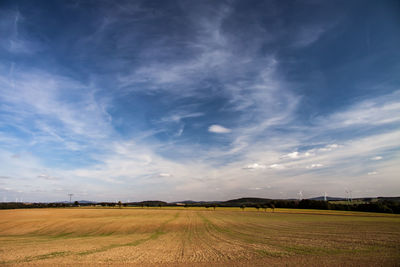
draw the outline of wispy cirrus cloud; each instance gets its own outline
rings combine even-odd
[[[348,108],[339,112],[336,112],[326,118],[317,118],[316,122],[324,127],[331,128],[344,128],[370,126],[378,126],[386,124],[398,124],[400,121],[400,91],[396,91],[391,94],[384,95],[371,99],[364,100],[357,103]]]
[[[191,112],[179,111],[181,112],[177,112],[162,118],[161,119],[160,121],[163,122],[174,122],[178,123],[187,118],[194,118],[202,116],[204,116],[204,113],[200,112]]]
[[[94,12],[87,12],[84,6],[58,3],[63,11],[76,20],[58,20],[57,9],[51,15],[39,4],[29,10],[24,4],[0,11],[0,51],[4,59],[0,66],[0,157],[2,164],[0,175],[11,179],[1,179],[8,196],[20,198],[21,191],[33,199],[55,199],[69,191],[97,200],[134,199],[155,199],[176,200],[192,198],[213,200],[240,197],[250,193],[265,197],[294,197],[301,190],[307,195],[320,194],[329,188],[329,194],[342,195],[344,188],[358,188],[360,194],[394,194],[397,187],[400,109],[394,78],[390,61],[380,50],[389,51],[395,40],[388,44],[376,31],[377,40],[366,46],[369,56],[362,56],[364,43],[341,42],[351,36],[361,41],[360,33],[367,31],[342,24],[357,17],[348,15],[331,3],[293,3],[297,16],[288,16],[293,13],[286,5],[261,1],[251,5],[241,2],[208,3],[160,2],[155,9],[152,3],[139,1],[116,3],[99,2],[93,5]],[[375,21],[389,32],[393,25],[378,16]],[[375,171],[384,182],[378,189],[372,187]],[[334,54],[331,47],[354,54],[349,58],[347,53]],[[309,18],[309,11],[315,7],[320,15]],[[387,63],[373,69],[376,60]],[[387,44],[383,50],[379,43]]]
[[[15,70],[13,77],[0,76],[0,86],[1,98],[4,104],[1,108],[3,116],[8,118],[2,122],[10,123],[15,127],[23,129],[31,133],[33,138],[37,137],[37,140],[44,136],[60,141],[64,141],[73,140],[79,138],[101,138],[110,134],[112,130],[108,122],[109,116],[104,108],[105,102],[94,100],[95,90],[73,80],[44,72],[34,70],[32,71],[19,71]],[[62,99],[67,95],[74,95],[74,101],[69,102]],[[83,94],[81,90],[85,90]]]

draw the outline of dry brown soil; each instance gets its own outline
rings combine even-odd
[[[219,208],[215,211],[203,209],[179,209],[164,208],[160,209],[112,208],[71,208],[69,209],[44,209],[4,210],[0,211],[0,265],[91,266],[107,265],[144,266],[341,266],[400,266],[400,216],[365,213],[357,213],[293,210],[277,210],[273,212],[258,212],[254,210],[240,211],[239,209]]]

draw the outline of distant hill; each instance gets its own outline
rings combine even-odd
[[[198,203],[200,202],[189,200],[184,200],[186,201],[182,201],[170,202],[174,204],[180,203],[185,204],[193,204]]]
[[[400,202],[400,197],[378,197],[378,199],[377,197],[378,201],[387,201]]]
[[[223,201],[198,201],[188,200],[184,200],[186,201],[181,201],[171,202],[171,204],[185,204],[192,205],[207,204],[214,203],[212,204],[216,203],[220,203]]]
[[[244,198],[241,198],[224,201],[194,201],[190,200],[180,201],[169,203],[174,205],[185,204],[192,206],[199,206],[207,204],[216,204],[219,206],[234,206],[238,207],[243,205],[248,206],[262,205],[267,203],[276,202],[278,201],[282,203],[287,203],[291,201],[299,202],[299,199],[278,199],[280,200],[265,198],[248,197]],[[376,198],[353,198],[353,202],[357,200],[368,203],[385,201],[400,202],[400,197],[380,197]],[[337,201],[345,201],[348,199],[341,197],[333,197],[327,196],[326,200],[332,202]],[[310,198],[304,200],[325,201],[325,196],[320,196],[316,197]]]
[[[78,203],[83,204],[95,204],[98,202],[93,201],[83,200],[79,200]]]
[[[172,204],[177,205],[182,204],[186,204],[192,206],[197,206],[209,204],[209,205],[216,204],[219,206],[236,206],[247,205],[249,206],[259,204],[263,204],[271,201],[271,199],[261,198],[249,197],[251,198],[242,198],[225,201],[196,201],[190,200],[180,201],[169,203]]]
[[[123,203],[125,204],[133,206],[150,206],[155,207],[161,205],[161,206],[165,206],[169,203],[163,201],[157,200],[146,200],[148,201],[135,202]]]
[[[335,197],[331,197],[327,196],[326,199],[328,201],[345,201],[346,199],[347,198]],[[315,200],[324,201],[325,199],[325,197],[323,196],[318,196],[320,197],[309,198],[309,200]]]
[[[83,204],[95,204],[99,202],[84,200],[78,200],[78,203]],[[68,201],[51,202],[47,202],[49,203],[59,203],[68,204],[72,203],[72,205],[75,201],[74,199],[72,202]]]
[[[170,202],[173,204],[187,204],[191,205],[191,204],[206,203],[203,201],[198,201],[188,200],[184,200],[186,201],[182,201]]]
[[[247,206],[251,206],[260,205],[273,202],[283,202],[287,203],[291,201],[298,202],[298,199],[275,199],[252,197],[244,197],[246,198],[241,198],[224,201],[197,201],[189,200],[179,201],[168,203],[164,201],[158,200],[149,200],[137,202],[124,202],[124,204],[135,206],[153,206],[181,205],[198,206],[211,205],[215,204],[219,206],[234,206],[238,207],[243,205]],[[354,204],[357,200],[360,205],[360,202],[367,203],[387,202],[391,202],[400,203],[400,197],[363,197],[359,198],[352,198]],[[100,202],[85,200],[78,200],[79,204],[84,205],[98,204],[105,203],[115,204],[115,202]],[[327,196],[326,199],[331,202],[340,201],[346,201],[348,198],[338,197],[333,197]],[[324,195],[316,197],[309,198],[306,200],[320,201],[324,201],[325,199]],[[72,204],[76,201],[74,199],[71,203],[69,201],[49,202],[45,202],[48,203]]]
[[[271,201],[271,199],[263,198],[259,198],[251,197],[249,198],[242,198],[225,201],[220,203],[221,204],[229,206],[235,206],[248,205],[263,204]]]

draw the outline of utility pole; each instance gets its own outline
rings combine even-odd
[[[70,199],[70,201],[68,202],[72,203],[72,198],[73,194],[69,193],[71,194],[68,194],[68,195]]]

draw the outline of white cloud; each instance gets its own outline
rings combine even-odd
[[[268,167],[271,169],[283,169],[286,167],[284,165],[280,164],[273,164]]]
[[[187,118],[192,118],[199,117],[204,115],[204,113],[200,112],[191,112],[179,111],[181,112],[177,112],[170,115],[162,118],[161,121],[162,122],[179,122]]]
[[[6,31],[2,31],[3,38],[0,41],[0,45],[7,49],[9,53],[30,55],[42,50],[45,45],[43,41],[38,38],[32,38],[32,36],[26,33],[27,28],[25,26],[30,24],[25,22],[27,21],[18,10],[9,11],[3,10],[0,15],[0,25],[4,27],[6,24],[8,29]]]
[[[55,180],[59,178],[55,177],[54,177],[47,174],[41,174],[36,177],[38,178],[48,180]]]
[[[299,159],[313,156],[315,155],[314,151],[316,150],[310,150],[303,153],[296,151],[286,154],[282,156],[281,155],[281,159]]]
[[[316,122],[321,125],[327,128],[339,128],[367,126],[367,125],[376,126],[395,123],[400,121],[400,91],[393,92],[394,93],[366,100],[355,104],[340,112],[336,112],[329,116],[324,118],[318,118]]]
[[[214,124],[214,125],[209,126],[208,131],[214,133],[230,133],[232,130],[228,128],[222,127],[224,126]]]
[[[338,148],[340,146],[336,144],[329,144],[331,145],[327,145],[324,147],[319,149],[319,151],[331,151]]]
[[[182,125],[176,133],[175,136],[179,136],[177,137],[181,136],[184,130],[184,125]]]
[[[34,138],[33,142],[38,143],[55,142],[63,144],[66,149],[73,150],[77,150],[82,149],[81,143],[92,142],[109,137],[113,132],[110,122],[110,116],[106,110],[106,103],[105,99],[95,98],[96,88],[91,88],[76,81],[60,76],[50,74],[46,72],[35,70],[28,71],[14,71],[12,79],[0,73],[0,88],[1,100],[7,104],[0,107],[3,112],[0,116],[0,122],[5,123],[30,134]],[[63,101],[62,99],[66,94],[74,96],[74,101]],[[3,119],[2,116],[8,116]],[[13,90],[9,90],[12,86]]]
[[[247,169],[251,170],[258,169],[265,169],[266,167],[265,165],[256,163],[255,163],[248,165],[242,169]]]
[[[272,55],[262,57],[250,50],[240,54],[223,27],[225,18],[229,17],[230,8],[216,8],[213,18],[187,16],[192,19],[192,28],[200,34],[188,46],[193,53],[190,58],[177,61],[160,61],[156,53],[164,47],[164,41],[140,54],[145,59],[148,54],[150,60],[138,64],[128,76],[119,77],[120,86],[127,91],[154,94],[163,89],[163,103],[176,104],[171,99],[210,94],[201,84],[211,78],[221,84],[220,92],[227,100],[228,104],[222,108],[237,112],[236,122],[241,126],[230,129],[219,125],[211,125],[208,130],[214,133],[233,133],[225,136],[232,144],[225,150],[218,146],[212,149],[191,143],[180,146],[174,143],[151,141],[141,143],[143,132],[137,135],[120,137],[113,131],[112,118],[107,112],[107,102],[100,99],[91,81],[86,84],[68,78],[37,71],[23,71],[13,65],[9,72],[14,79],[9,79],[4,75],[0,76],[0,100],[4,100],[6,104],[0,106],[0,124],[8,123],[32,137],[31,144],[40,145],[51,143],[72,151],[82,151],[87,147],[101,150],[86,154],[96,161],[88,165],[65,169],[61,167],[52,169],[50,173],[56,177],[66,191],[84,185],[92,190],[92,196],[101,197],[98,193],[135,195],[138,199],[153,196],[161,199],[166,190],[176,199],[198,193],[200,199],[215,199],[209,188],[221,188],[218,197],[230,197],[248,187],[248,183],[265,186],[266,178],[277,192],[287,192],[311,184],[316,188],[329,186],[338,193],[344,187],[365,186],[357,181],[358,175],[366,179],[365,159],[381,160],[379,168],[380,176],[388,182],[382,186],[382,192],[390,192],[394,190],[398,173],[398,157],[386,156],[385,152],[399,146],[398,130],[385,129],[373,135],[367,133],[362,137],[338,137],[331,131],[346,127],[375,126],[398,123],[400,119],[399,93],[367,100],[325,117],[316,119],[313,127],[304,127],[300,122],[292,123],[301,98],[290,90],[291,85],[284,82],[278,72],[279,58]],[[47,159],[36,158],[32,155],[19,161],[5,152],[0,151],[4,175],[13,179],[1,179],[11,187],[16,188],[24,183],[25,178],[28,184],[36,177],[43,179],[43,183],[50,183],[48,174],[41,174]],[[174,125],[173,132],[177,136],[182,135],[185,125],[189,128],[189,119],[205,115],[195,107],[186,109],[177,107],[171,112],[166,112],[157,123]],[[319,27],[300,30],[296,45],[304,46],[316,41],[327,27]],[[0,46],[6,43],[13,53],[22,53],[26,47],[32,51],[32,44],[20,37],[9,41],[0,41]],[[0,133],[0,140],[5,150],[16,152],[9,147],[16,143],[30,151],[29,142]],[[125,47],[131,47],[132,35],[122,40],[115,38],[117,54]],[[321,170],[326,180],[303,168],[319,168],[323,165],[315,162],[321,162],[328,167]],[[277,134],[269,130],[275,126],[289,126],[287,132]],[[239,169],[260,170],[270,168],[267,178],[264,171],[243,172]],[[102,28],[106,28],[114,23],[112,13]],[[26,126],[24,121],[34,122],[34,130]],[[94,36],[97,44],[102,42],[101,36]],[[315,147],[304,152],[302,146]],[[66,101],[65,95],[73,97],[73,101]],[[328,136],[333,139],[325,140],[320,136]],[[260,51],[255,43],[255,51]],[[181,156],[174,158],[175,152]],[[159,131],[151,128],[152,133]]]
[[[375,175],[379,173],[375,171],[374,171],[370,172],[368,172],[367,175]]]
[[[310,157],[314,155],[315,154],[309,151],[305,152],[304,155],[306,157]]]
[[[324,25],[324,26],[317,24],[319,25],[315,25],[301,28],[298,32],[296,37],[298,38],[294,41],[294,46],[307,46],[315,42],[322,36],[324,32],[326,32],[329,25]]]
[[[189,196],[188,192],[206,192],[198,196],[202,199],[214,199],[213,195],[207,193],[210,188],[221,188],[221,197],[231,197],[233,193],[248,188],[249,180],[257,184],[265,181],[265,172],[247,172],[248,177],[243,180],[243,172],[237,172],[238,169],[258,170],[271,169],[267,183],[278,190],[286,192],[300,185],[323,183],[310,172],[305,172],[304,165],[311,169],[322,167],[316,162],[320,162],[334,170],[325,174],[337,183],[335,192],[343,184],[352,183],[348,177],[356,177],[357,173],[366,173],[360,159],[379,157],[386,150],[399,145],[398,132],[394,131],[383,134],[338,141],[333,140],[325,145],[310,145],[316,147],[305,152],[296,150],[303,145],[307,145],[308,137],[295,132],[285,135],[269,135],[268,139],[263,137],[261,141],[257,138],[272,125],[286,122],[291,113],[272,120],[267,119],[260,125],[229,129],[219,125],[215,125],[231,132],[233,137],[230,150],[224,151],[218,148],[211,150],[193,144],[182,146],[166,143],[140,143],[138,138],[132,137],[135,142],[113,138],[110,120],[100,104],[96,106],[97,100],[86,95],[81,98],[82,103],[93,103],[93,108],[87,118],[79,116],[83,105],[71,103],[63,103],[58,100],[59,95],[67,85],[77,88],[82,88],[80,84],[72,81],[63,84],[64,79],[53,76],[44,76],[52,78],[54,84],[46,84],[41,88],[37,85],[41,82],[36,74],[16,82],[23,85],[24,90],[19,89],[18,93],[9,92],[4,85],[2,98],[15,106],[16,111],[29,110],[36,114],[59,120],[64,128],[55,127],[45,121],[36,124],[39,129],[58,143],[75,143],[73,137],[96,144],[105,153],[99,154],[94,153],[88,154],[96,160],[96,164],[69,170],[51,170],[51,176],[60,177],[57,181],[68,190],[72,185],[84,182],[93,188],[92,195],[103,192],[111,185],[116,189],[112,192],[125,192],[126,196],[133,192],[138,197],[150,197],[149,192],[156,192],[162,198],[162,193],[145,189],[147,185],[169,188],[177,198]],[[12,158],[14,152],[4,157],[4,162],[13,167],[3,171],[4,175],[23,178],[40,175],[45,168],[42,161],[32,159],[32,163],[28,164],[22,160]],[[195,112],[173,112],[167,122],[175,122],[201,115]],[[161,149],[180,152],[188,158],[163,157],[157,152]],[[37,103],[28,103],[24,95],[25,91],[30,97],[36,89],[41,96]],[[395,176],[395,171],[386,173],[380,169],[380,176],[390,179]],[[3,179],[9,187],[17,188],[23,181],[13,182]],[[0,139],[10,143],[19,142],[2,133]],[[235,160],[228,163],[223,163],[227,155],[238,156]],[[329,129],[321,127],[318,133],[329,133]],[[142,191],[133,191],[128,184],[133,184]],[[32,118],[22,112],[21,117]],[[33,87],[29,89],[28,82],[32,81]],[[59,106],[63,109],[62,113],[55,108]],[[46,181],[45,177],[41,177],[43,181],[49,183],[54,181]],[[189,157],[196,150],[196,157]],[[67,131],[68,137],[63,133],[63,129]],[[18,94],[22,94],[22,99],[17,98]],[[169,177],[164,180],[157,177]],[[21,114],[15,114],[16,119]],[[52,190],[50,185],[48,191]]]
[[[315,164],[312,164],[307,166],[306,168],[309,169],[320,168],[324,166],[323,164],[317,164],[319,163]]]
[[[295,151],[297,152],[294,152],[287,154],[287,157],[294,159],[299,157],[299,152]]]

